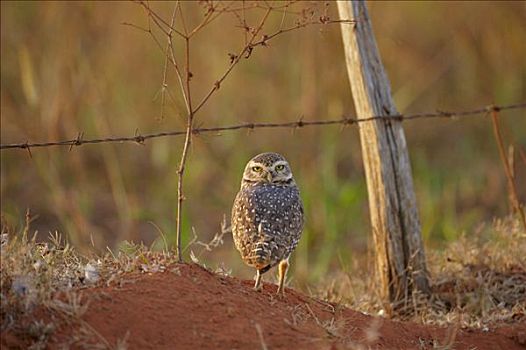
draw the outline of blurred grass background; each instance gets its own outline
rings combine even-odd
[[[71,139],[81,130],[86,138],[126,135],[184,128],[184,107],[173,71],[169,70],[168,86],[174,97],[168,100],[164,118],[160,118],[164,55],[146,33],[121,23],[126,22],[147,27],[147,17],[141,7],[131,2],[1,2],[1,143]],[[66,148],[32,149],[32,158],[23,150],[1,151],[1,208],[3,221],[12,227],[22,226],[27,207],[37,217],[32,225],[44,239],[49,231],[64,233],[80,250],[114,248],[127,239],[163,247],[157,225],[171,244],[175,238],[176,174],[183,138],[163,138],[146,142],[144,146],[129,144],[86,145],[70,151]],[[295,258],[293,278],[300,283],[314,282],[334,269],[350,266],[355,256],[365,255],[370,237],[366,190],[357,128],[333,126],[294,130],[261,130],[197,136],[191,148],[185,181],[184,243],[191,241],[194,229],[200,241],[208,241],[218,232],[224,215],[228,220],[245,162],[260,151],[282,152],[291,163],[306,206],[307,225]],[[505,104],[526,101],[526,6],[524,2],[370,2],[369,7],[378,45],[390,80],[395,101],[401,113],[469,109],[494,103]],[[338,25],[313,26],[281,35],[240,63],[197,117],[197,126],[218,126],[254,121],[266,122],[337,118],[354,114]],[[475,232],[478,225],[509,213],[505,179],[488,117],[459,120],[426,120],[405,123],[425,241],[429,247],[439,247],[458,238],[464,232]],[[228,53],[238,51],[243,42],[243,32],[234,15],[224,14],[192,40],[192,88],[196,97],[205,93],[229,64]],[[249,277],[253,271],[243,266],[228,236],[224,245],[203,257],[210,266],[223,265],[238,275]],[[520,110],[501,113],[506,140],[526,149],[525,112]],[[189,23],[197,23],[204,13],[199,3],[184,3],[182,8]],[[151,6],[168,21],[174,4],[154,2]],[[263,33],[276,31],[282,16],[272,13]],[[516,178],[526,179],[526,165],[517,159]],[[518,181],[519,195],[523,203],[526,197],[526,181]],[[336,18],[335,3],[329,4],[331,18]],[[253,20],[263,13],[253,9]],[[299,3],[298,8],[312,3]]]

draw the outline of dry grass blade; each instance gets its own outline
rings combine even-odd
[[[255,325],[255,326],[261,345],[261,349],[264,350],[268,350],[268,348],[266,344],[264,339],[263,334],[261,327],[257,322]]]
[[[494,108],[491,113],[493,125],[494,134],[499,151],[499,153],[503,166],[506,176],[508,184],[508,189],[512,204],[513,209],[520,218],[525,231],[526,231],[526,216],[523,209],[521,204],[518,198],[517,190],[514,179],[513,171],[508,160],[505,153],[502,135],[500,130],[498,109]]]
[[[435,325],[446,326],[453,324],[461,328],[486,328],[498,324],[520,322],[526,321],[526,263],[522,257],[526,248],[525,232],[519,220],[510,217],[482,227],[478,231],[452,242],[442,251],[430,250],[429,263],[432,280],[432,293],[430,297],[417,293],[411,294],[407,306],[396,308],[391,316],[396,319],[409,320]],[[324,289],[319,291],[318,296],[330,296],[329,301],[338,301],[354,309],[376,315],[386,313],[378,295],[373,294],[375,279],[368,273],[363,273],[368,269],[358,269],[351,280],[338,273],[333,278],[334,283],[321,283],[330,287],[330,291]]]

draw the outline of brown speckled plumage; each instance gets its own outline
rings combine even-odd
[[[260,287],[259,282],[261,274],[280,263],[279,275],[280,279],[280,287],[278,291],[283,291],[283,282],[288,265],[288,258],[298,244],[304,223],[302,203],[298,189],[294,181],[290,167],[284,157],[275,153],[263,153],[252,158],[248,163],[244,172],[240,190],[235,199],[232,211],[232,229],[235,245],[245,263],[257,269],[256,290]]]

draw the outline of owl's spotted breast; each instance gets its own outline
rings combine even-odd
[[[249,265],[260,269],[269,265],[274,266],[280,261],[288,258],[297,245],[303,228],[303,207],[296,187],[288,187],[262,184],[263,185],[244,188],[239,192],[236,198],[232,215],[232,228],[234,236],[234,241],[245,262]]]

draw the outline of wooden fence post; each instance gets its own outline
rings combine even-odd
[[[341,27],[350,84],[358,118],[364,118],[384,115],[386,120],[375,120],[359,123],[359,128],[368,192],[372,231],[376,250],[376,265],[380,280],[381,289],[380,294],[388,306],[400,306],[415,288],[425,293],[430,291],[419,218],[414,191],[408,152],[401,121],[395,117],[399,114],[392,99],[389,81],[383,67],[377,47],[365,3],[361,1],[338,1],[339,19],[354,20],[352,24],[342,22]]]

